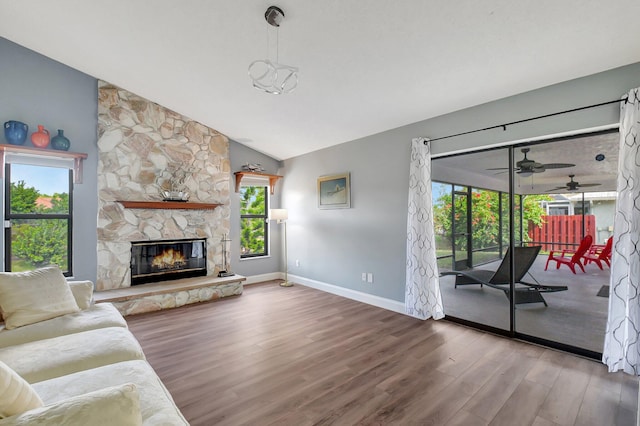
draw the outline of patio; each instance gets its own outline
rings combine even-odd
[[[579,271],[574,275],[566,266],[556,269],[550,265],[548,271],[544,271],[547,255],[539,255],[529,271],[540,284],[557,285],[566,285],[569,290],[542,295],[550,306],[546,307],[541,303],[516,305],[516,330],[521,333],[602,353],[608,308],[608,298],[597,296],[602,286],[609,284],[609,270],[606,266],[602,272],[594,263],[585,267],[586,273]],[[442,276],[440,280],[443,301],[446,315],[480,323],[505,330],[509,330],[509,303],[503,292],[493,288],[471,285],[454,288],[455,276]],[[494,270],[498,267],[499,262],[493,262],[478,268]],[[528,274],[523,281],[536,283]]]

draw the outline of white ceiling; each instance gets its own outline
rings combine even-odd
[[[122,87],[215,128],[235,140],[280,160],[518,93],[640,61],[640,24],[640,0],[447,1],[443,0],[278,1],[286,16],[279,30],[280,62],[300,68],[300,84],[293,94],[277,96],[259,92],[251,86],[246,69],[251,61],[266,58],[269,27],[263,16],[271,1],[173,0],[1,0],[0,5],[0,35],[86,73]]]

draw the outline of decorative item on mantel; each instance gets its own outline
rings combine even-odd
[[[163,201],[184,202],[188,201],[190,195],[187,190],[186,181],[195,171],[194,166],[184,166],[180,164],[172,164],[167,167],[167,169],[161,172],[157,179],[158,185],[163,196]]]
[[[38,148],[45,148],[49,145],[50,141],[50,132],[46,129],[45,129],[43,125],[37,125],[38,129],[36,132],[32,133],[31,137],[31,141],[34,146]]]
[[[22,145],[25,143],[28,132],[28,125],[24,123],[15,120],[11,120],[4,123],[4,133],[6,141],[10,144],[15,145]]]
[[[58,134],[51,139],[51,147],[57,150],[68,151],[70,147],[70,141],[64,134],[64,130],[58,128]]]
[[[223,264],[223,269],[218,272],[218,277],[226,277],[233,276],[236,274],[229,270],[228,258],[227,253],[227,243],[231,241],[228,237],[228,235],[224,233],[222,240],[221,239],[222,244]]]
[[[246,171],[257,172],[264,172],[265,169],[258,163],[246,163],[242,166],[242,170]]]

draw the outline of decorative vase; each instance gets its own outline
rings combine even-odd
[[[53,149],[66,151],[69,150],[70,146],[70,142],[68,138],[64,136],[64,131],[59,129],[58,130],[58,134],[51,139],[51,145]]]
[[[50,132],[46,129],[45,129],[43,125],[38,125],[38,131],[33,133],[31,136],[31,141],[34,146],[38,148],[45,148],[49,145],[50,139]]]
[[[15,145],[23,145],[26,139],[28,132],[28,125],[24,123],[17,121],[12,120],[4,123],[4,131],[5,137],[8,143]]]

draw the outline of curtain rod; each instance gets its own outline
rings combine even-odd
[[[431,139],[424,141],[425,146],[429,142],[431,142],[456,137],[479,132],[502,128],[504,132],[508,126],[536,120],[578,111],[612,104],[622,102],[627,103],[628,97],[624,97],[619,99],[576,108],[562,111],[524,119],[502,124],[464,132],[446,136]]]

